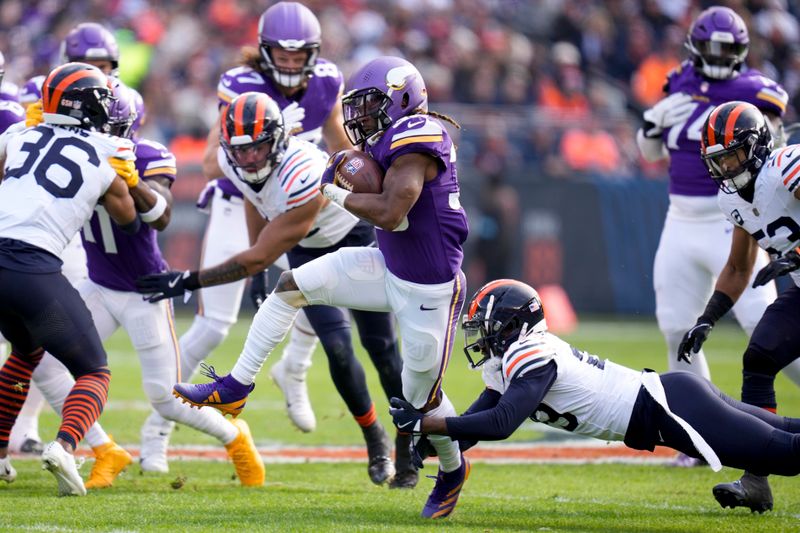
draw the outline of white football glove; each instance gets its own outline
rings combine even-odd
[[[305,117],[305,109],[296,102],[293,102],[281,111],[286,133],[291,134],[297,131],[302,131],[302,121]]]
[[[686,93],[679,92],[668,96],[659,101],[652,107],[644,112],[643,117],[644,121],[643,130],[645,136],[651,138],[659,136],[665,128],[668,128],[687,120],[695,108],[692,96]]]

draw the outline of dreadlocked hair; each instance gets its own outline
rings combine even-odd
[[[459,130],[462,129],[461,125],[452,118],[447,115],[433,111],[425,111],[418,114],[425,114],[450,123]]]

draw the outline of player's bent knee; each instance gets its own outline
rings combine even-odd
[[[766,375],[776,375],[785,364],[782,364],[775,359],[771,353],[763,351],[751,343],[747,348],[743,356],[743,370],[749,372]]]
[[[294,279],[293,271],[289,270],[281,273],[281,274],[275,288],[275,293],[280,293],[294,291],[298,291],[299,289]]]
[[[147,397],[153,406],[162,416],[167,417],[161,410],[160,406],[166,403],[170,403],[173,399],[172,392],[172,384],[164,380],[160,381],[144,381],[142,386]]]

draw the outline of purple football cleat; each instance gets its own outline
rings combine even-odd
[[[457,502],[462,488],[470,473],[471,466],[469,462],[462,454],[461,459],[461,465],[457,470],[447,473],[443,472],[440,467],[437,477],[435,485],[422,511],[422,517],[427,518],[443,518],[449,516],[455,508]]]
[[[241,384],[229,375],[221,377],[216,374],[213,367],[203,364],[202,374],[214,380],[210,383],[197,384],[179,383],[174,386],[173,395],[184,402],[196,407],[210,406],[216,408],[224,414],[231,414],[234,418],[238,416],[245,406],[247,397],[254,388],[255,384],[245,385]]]

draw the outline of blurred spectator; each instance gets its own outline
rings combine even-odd
[[[632,91],[638,105],[643,109],[649,108],[664,96],[663,87],[668,74],[679,65],[681,58],[679,52],[685,39],[685,31],[674,25],[668,27],[664,34],[664,41],[640,63],[631,80]]]
[[[613,176],[621,169],[622,159],[619,147],[614,138],[609,132],[602,130],[598,119],[594,118],[586,122],[570,127],[563,134],[560,145],[560,154],[569,169],[580,174],[591,174],[603,176]]]
[[[585,83],[583,74],[580,68],[580,53],[577,47],[571,43],[562,41],[555,44],[552,49],[552,55],[553,75],[542,77],[539,86],[538,104],[548,111],[555,115],[576,118],[587,116],[590,111],[588,101],[585,94]]]
[[[513,262],[513,254],[518,244],[517,233],[520,211],[516,190],[505,182],[504,173],[500,168],[498,172],[486,175],[484,184],[480,194],[479,214],[476,220],[470,225],[477,236],[473,252],[474,261],[470,266],[471,282],[477,286],[482,285],[485,281],[512,277],[515,273],[508,271]]]

